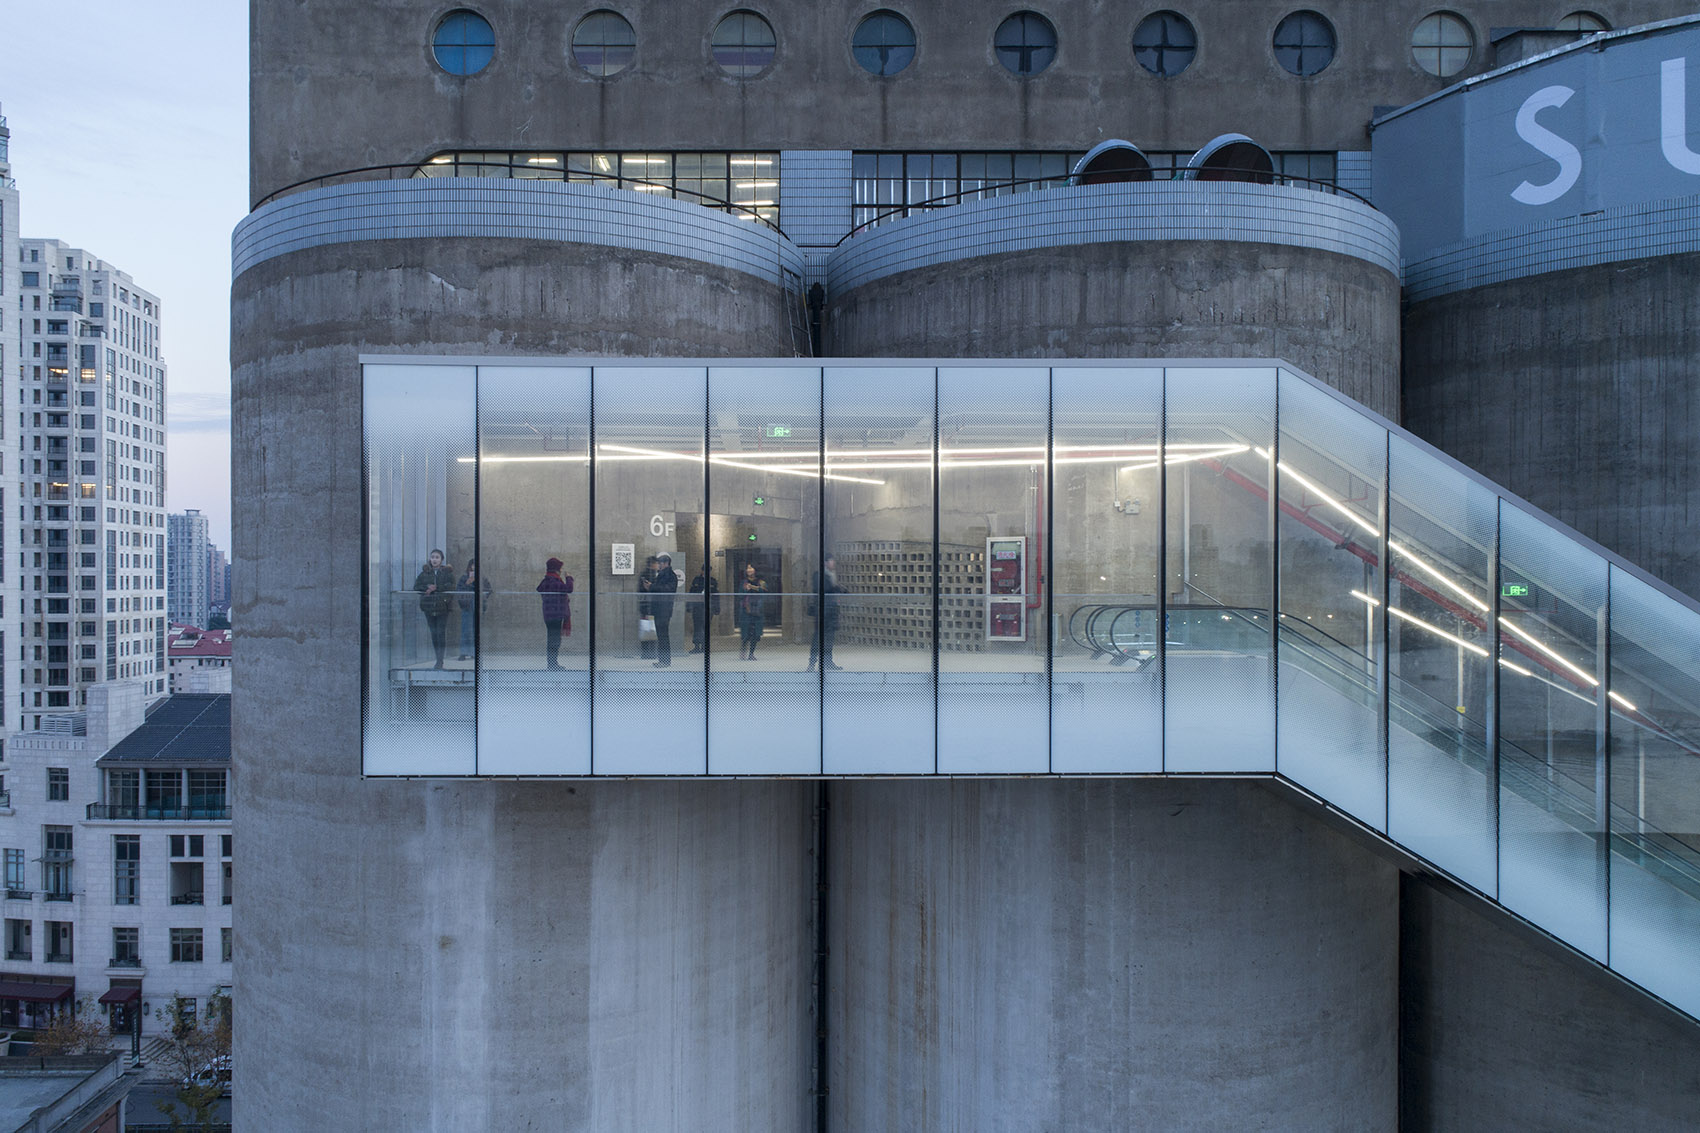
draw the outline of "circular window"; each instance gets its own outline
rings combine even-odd
[[[458,9],[447,13],[438,23],[432,41],[433,52],[436,62],[450,74],[465,76],[480,72],[491,62],[494,49],[494,34],[492,26],[485,18],[470,10]]]
[[[592,75],[603,77],[614,75],[631,67],[635,57],[635,33],[630,23],[618,13],[606,10],[590,12],[578,24],[573,33],[572,52],[574,61]]]
[[[1449,77],[1460,72],[1469,64],[1474,49],[1474,38],[1469,24],[1460,15],[1444,12],[1437,12],[1424,17],[1418,24],[1412,35],[1412,53],[1415,61],[1425,72],[1438,77]]]
[[[1591,33],[1609,30],[1611,25],[1602,17],[1590,11],[1576,11],[1562,18],[1557,25],[1557,29]]]
[[[742,78],[755,76],[772,64],[776,50],[776,38],[772,26],[761,16],[748,10],[739,10],[726,15],[715,27],[712,38],[712,54],[715,62],[726,74]]]
[[[1177,13],[1170,11],[1162,11],[1147,16],[1140,23],[1133,34],[1133,50],[1136,61],[1149,72],[1163,76],[1179,75],[1191,64],[1196,53],[1197,43],[1196,31],[1189,21]]]
[[[1276,59],[1283,68],[1296,76],[1310,76],[1319,73],[1332,62],[1336,51],[1336,39],[1333,27],[1324,17],[1314,11],[1299,11],[1286,16],[1277,26],[1272,43]]]
[[[1054,27],[1045,17],[1031,11],[1023,11],[1010,16],[999,25],[994,35],[994,50],[999,61],[1012,73],[1023,76],[1034,75],[1043,71],[1054,61],[1057,50],[1057,37]]]
[[[862,19],[853,33],[852,49],[854,57],[860,66],[871,74],[885,76],[896,74],[908,66],[915,56],[916,38],[913,28],[905,18],[891,10],[880,10],[872,13]]]

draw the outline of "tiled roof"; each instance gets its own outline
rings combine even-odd
[[[168,634],[168,658],[232,657],[231,630],[201,630],[196,627],[173,623]]]
[[[112,748],[98,763],[153,761],[162,763],[229,762],[231,746],[230,729],[230,694],[175,694],[158,703],[150,710],[144,723]]]

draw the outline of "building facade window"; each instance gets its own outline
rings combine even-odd
[[[1588,11],[1577,11],[1564,16],[1556,26],[1561,30],[1569,30],[1588,33],[1610,30],[1610,23],[1598,14]]]
[[[495,40],[492,26],[484,17],[468,9],[458,9],[445,15],[437,24],[432,43],[434,58],[443,70],[456,76],[469,76],[482,71],[493,58]]]
[[[110,966],[115,967],[140,967],[139,927],[113,927],[113,949]]]
[[[1195,28],[1186,18],[1173,11],[1162,11],[1146,16],[1136,28],[1133,37],[1134,58],[1143,68],[1156,75],[1170,77],[1181,74],[1191,65],[1197,50],[1197,36]]]
[[[46,953],[43,960],[50,963],[74,963],[74,944],[73,939],[74,927],[72,922],[52,921],[44,921],[44,928],[46,935]]]
[[[226,772],[222,770],[197,771],[191,770],[188,774],[190,817],[223,817],[227,812],[228,805]]]
[[[198,963],[203,961],[203,937],[202,930],[198,928],[171,928],[169,932],[170,944],[170,960],[174,963]]]
[[[1462,17],[1450,12],[1436,12],[1426,16],[1417,24],[1412,37],[1412,57],[1422,70],[1437,77],[1449,77],[1459,73],[1469,65],[1474,49],[1474,36],[1469,24]]]
[[[71,826],[43,826],[42,886],[46,900],[70,900],[72,895],[73,833]]]
[[[1275,30],[1272,45],[1277,62],[1291,74],[1302,77],[1317,75],[1332,62],[1336,52],[1336,36],[1332,24],[1319,13],[1307,10],[1292,13],[1282,19]]]
[[[720,20],[712,33],[711,50],[713,61],[726,74],[739,78],[755,77],[773,63],[776,53],[776,37],[772,27],[765,18],[752,11],[738,9]]]
[[[25,855],[23,849],[6,849],[4,853],[5,873],[5,882],[8,896],[28,898],[30,894],[26,876]]]
[[[587,14],[574,29],[572,40],[572,53],[574,61],[592,76],[605,77],[617,74],[631,67],[635,58],[635,33],[631,24],[620,14],[606,9]]]
[[[46,768],[47,801],[69,801],[69,772],[67,768]]]
[[[1022,11],[1007,17],[994,32],[994,52],[1000,63],[1010,72],[1019,76],[1029,76],[1041,73],[1054,62],[1058,47],[1058,39],[1054,26],[1042,15],[1029,11]]]
[[[852,40],[852,53],[858,65],[871,74],[882,76],[894,75],[905,69],[913,60],[917,42],[913,27],[903,16],[887,8],[866,15],[855,28]]]
[[[224,963],[232,963],[233,949],[233,930],[229,927],[221,927],[220,932],[220,960]]]
[[[5,923],[6,937],[6,960],[11,961],[33,961],[33,956],[31,935],[32,923],[29,919],[14,919],[8,918]]]
[[[114,859],[114,905],[134,905],[138,903],[139,891],[140,835],[115,835],[113,839]]]

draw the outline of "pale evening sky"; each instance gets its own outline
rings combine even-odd
[[[10,120],[12,172],[19,187],[22,236],[64,240],[112,263],[161,299],[161,351],[167,366],[167,509],[176,513],[194,507],[209,517],[211,539],[230,551],[229,392],[228,333],[231,230],[247,211],[247,0],[0,0],[0,37],[8,59],[0,74],[0,111]]]

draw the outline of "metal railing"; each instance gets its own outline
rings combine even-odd
[[[86,819],[91,820],[155,821],[229,821],[231,814],[230,806],[178,806],[174,807],[139,805],[90,803],[86,809]]]

